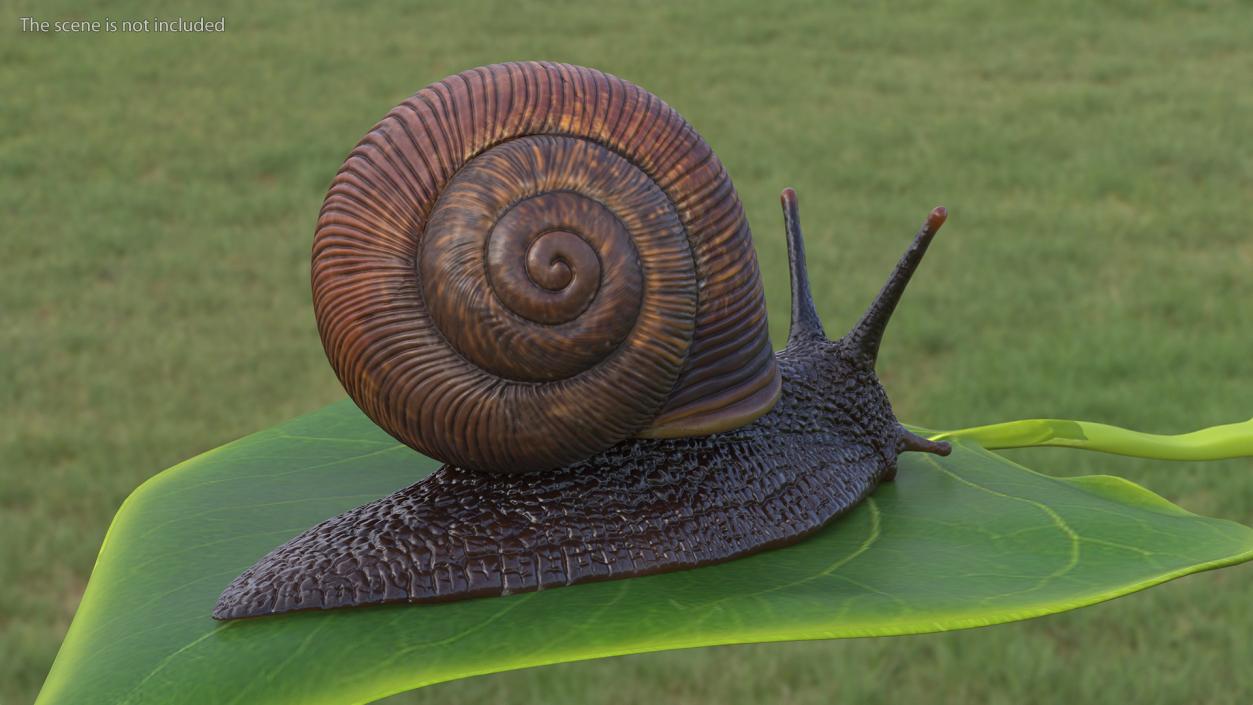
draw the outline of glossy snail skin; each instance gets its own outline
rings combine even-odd
[[[881,482],[894,478],[898,453],[909,450],[948,454],[949,446],[915,437],[898,423],[873,368],[886,323],[931,240],[947,215],[942,208],[933,211],[874,302],[851,332],[838,340],[827,340],[810,297],[794,191],[783,193],[792,275],[792,323],[787,346],[775,356],[782,379],[782,395],[771,411],[747,426],[704,437],[626,440],[589,458],[551,472],[521,475],[494,475],[445,466],[415,485],[317,525],[263,558],[226,588],[213,613],[216,619],[255,617],[291,611],[401,602],[421,603],[510,594],[598,580],[632,577],[711,564],[802,540],[860,502]]]
[[[705,435],[742,426],[770,410],[779,396],[780,376],[768,337],[762,286],[748,224],[728,174],[712,150],[677,112],[650,93],[621,79],[581,66],[528,62],[474,68],[431,85],[396,107],[361,140],[333,180],[320,215],[313,250],[312,278],[315,315],[327,355],[342,384],[363,412],[397,439],[429,456],[462,468],[499,474],[548,470],[586,458],[627,438]]]

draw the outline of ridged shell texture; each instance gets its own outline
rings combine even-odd
[[[743,425],[772,408],[781,384],[767,334],[763,290],[746,220],[727,172],[707,144],[671,107],[635,85],[592,69],[559,64],[519,63],[475,68],[431,85],[396,107],[360,141],[334,179],[321,211],[313,248],[312,284],[318,326],[331,364],[356,404],[386,431],[423,453],[466,469],[507,473],[558,467],[588,457],[628,437],[701,435]]]

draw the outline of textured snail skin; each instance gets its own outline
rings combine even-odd
[[[783,378],[781,399],[768,414],[741,428],[705,437],[627,440],[588,459],[551,472],[520,475],[487,474],[446,466],[408,488],[319,524],[261,559],[225,589],[212,615],[224,620],[295,611],[400,602],[422,603],[506,594],[697,567],[800,541],[856,505],[881,482],[894,478],[897,454],[908,449],[947,454],[948,446],[918,438],[899,425],[874,371],[875,356],[886,323],[934,233],[947,215],[936,208],[862,320],[841,340],[827,340],[810,299],[794,191],[783,193],[793,280],[792,328],[787,347],[775,356]]]

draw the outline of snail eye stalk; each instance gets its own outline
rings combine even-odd
[[[941,205],[932,210],[908,249],[897,264],[886,283],[860,320],[844,338],[844,343],[872,364],[876,358],[885,329],[907,285],[920,263],[931,241],[947,218],[947,210]]]
[[[812,338],[825,339],[825,333],[813,301],[809,284],[802,232],[799,219],[797,194],[793,188],[784,188],[780,197],[784,215],[790,269],[791,291],[791,319],[788,340],[789,345],[799,340]]]

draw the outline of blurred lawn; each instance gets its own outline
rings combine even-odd
[[[832,333],[846,328],[866,304],[930,206],[943,202],[952,215],[893,323],[880,365],[901,418],[936,428],[1044,415],[1091,419],[1162,433],[1239,420],[1253,415],[1253,243],[1248,224],[1253,187],[1253,9],[1243,3],[1014,3],[792,4],[701,0],[661,7],[644,4],[450,2],[365,8],[343,1],[313,13],[294,1],[189,9],[177,3],[5,3],[0,73],[0,703],[29,703],[43,679],[78,602],[107,524],[124,497],[144,479],[177,461],[342,397],[315,335],[307,277],[310,239],[325,187],[352,145],[391,106],[427,83],[467,67],[509,59],[544,58],[596,66],[650,88],[680,110],[715,147],[733,176],[757,234],[776,344],[784,339],[788,296],[777,192],[787,184],[799,189],[819,307]],[[434,686],[389,703],[823,703],[827,702],[1246,703],[1253,701],[1253,566],[1192,577],[1076,613],[968,632],[905,638],[718,648],[564,665]],[[1191,510],[1253,524],[1253,463],[1168,464],[1041,449],[1013,457],[1057,474],[1116,473],[1141,483]],[[39,35],[20,33],[17,18],[79,19],[199,16],[227,17],[222,35],[137,34]]]

